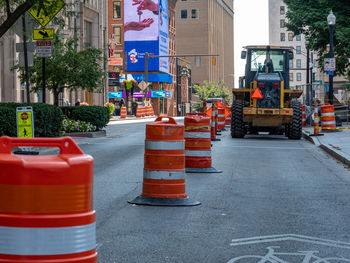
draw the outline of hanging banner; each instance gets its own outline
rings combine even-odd
[[[108,98],[114,99],[125,98],[125,92],[121,92],[121,91],[119,92],[108,92]]]

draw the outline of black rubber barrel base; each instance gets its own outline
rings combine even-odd
[[[221,139],[211,139],[211,141],[221,141]]]
[[[323,136],[325,134],[310,134],[310,136]]]
[[[155,198],[139,196],[134,199],[130,201],[127,203],[139,205],[160,206],[196,206],[201,204],[200,202],[192,200],[189,198]]]
[[[24,151],[18,150],[13,152],[14,154],[27,155],[39,155],[39,152],[35,151]]]
[[[221,173],[224,171],[216,170],[216,169],[212,167],[213,168],[186,168],[186,173]]]

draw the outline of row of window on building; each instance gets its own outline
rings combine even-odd
[[[180,13],[180,15],[181,19],[185,19],[189,18],[188,15],[188,10],[186,9],[182,9]],[[193,19],[197,19],[198,17],[198,10],[196,9],[191,9],[191,18]]]
[[[302,74],[300,73],[296,73],[296,81],[302,81]],[[294,81],[294,73],[290,73],[289,76],[290,81]]]
[[[290,32],[288,34],[288,41],[293,41],[294,39],[294,34]],[[286,37],[285,39],[286,33],[280,33],[280,41],[285,41]],[[296,35],[295,37],[296,41],[301,41],[301,35]]]

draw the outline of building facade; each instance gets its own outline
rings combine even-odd
[[[65,17],[65,27],[63,32],[66,38],[73,37],[75,29],[79,42],[77,47],[78,51],[90,46],[103,49],[104,45],[104,24],[105,1],[99,0],[91,0],[87,1],[81,0],[66,0],[66,10],[70,12],[74,12],[75,16]],[[11,29],[1,38],[0,53],[0,102],[27,102],[25,94],[24,85],[20,83],[17,72],[10,70],[16,63],[19,59],[19,54],[16,50],[16,43],[23,42],[20,31]],[[66,105],[68,102],[73,105],[79,99],[86,102],[91,105],[104,105],[103,87],[100,92],[92,93],[83,91],[78,88],[77,91],[65,91],[59,95],[59,105]],[[38,93],[31,93],[31,102],[41,102],[40,92]],[[54,103],[53,94],[47,91],[46,94],[46,103]],[[58,27],[51,21],[46,27]],[[34,29],[31,26],[29,30]],[[28,24],[29,18],[26,19]]]
[[[228,88],[232,89],[234,85],[234,31],[233,26],[234,6],[232,0],[210,0],[206,1],[186,0],[182,0],[178,2],[176,9],[176,26],[177,30],[176,39],[176,51],[178,55],[184,54],[220,55],[217,57],[197,56],[189,57],[187,60],[192,64],[191,73],[192,84],[197,84],[201,85],[204,81],[215,82],[223,80]]]

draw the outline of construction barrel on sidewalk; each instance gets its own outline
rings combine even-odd
[[[225,117],[226,115],[225,124],[227,125],[231,125],[231,108],[230,106],[226,106],[226,112]]]
[[[212,104],[211,121],[211,141],[220,141],[220,139],[217,139],[216,136],[216,128],[217,124],[216,120],[217,114],[217,108],[215,103]]]
[[[128,203],[142,205],[169,206],[191,206],[201,204],[188,198],[185,192],[185,152],[184,129],[184,125],[176,123],[174,119],[170,117],[166,117],[169,121],[163,121],[162,117],[158,117],[154,122],[146,125],[145,153],[144,158],[143,185],[142,194]]]
[[[214,173],[221,172],[212,167],[211,144],[211,120],[206,113],[188,113],[185,118],[185,162],[186,172],[193,173]]]
[[[220,130],[224,130],[225,128],[225,108],[221,105],[219,105],[218,108],[218,129]]]
[[[327,104],[321,106],[321,121],[322,131],[335,131],[336,125],[335,115],[334,110],[334,105]]]
[[[0,137],[0,168],[1,172],[0,181],[0,262],[46,263],[50,262],[61,263],[97,263],[96,240],[96,231],[95,212],[93,208],[93,169],[94,161],[92,157],[83,153],[70,137],[58,138],[20,138]],[[18,147],[56,147],[60,149],[59,155],[27,155],[13,154],[12,149]]]
[[[142,117],[141,107],[138,105],[136,109],[136,117]]]
[[[126,108],[127,107],[123,106],[121,108],[121,113],[120,117],[122,118],[126,118],[127,116]]]
[[[306,105],[302,104],[302,125],[303,127],[306,126],[306,117],[305,106]]]

